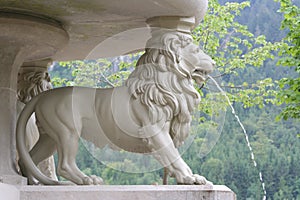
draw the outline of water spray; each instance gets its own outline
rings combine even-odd
[[[231,111],[234,116],[238,122],[243,131],[246,141],[248,147],[250,151],[251,157],[251,159],[255,168],[257,169],[257,163],[255,159],[254,153],[252,148],[251,143],[250,143],[248,134],[244,126],[240,120],[239,116],[237,115],[235,110],[229,98],[225,92],[220,86],[214,78],[208,75],[207,77],[211,80],[212,80],[215,85],[217,88],[226,99],[231,109]],[[264,195],[263,198],[263,200],[266,200],[267,196],[267,191],[266,193],[265,185],[262,173],[259,169],[259,177]]]

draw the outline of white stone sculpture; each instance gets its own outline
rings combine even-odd
[[[24,171],[38,180],[43,184],[63,184],[65,183],[52,180],[40,173],[35,164],[53,154],[57,147],[58,157],[57,173],[76,184],[82,185],[87,184],[102,184],[102,179],[95,176],[87,176],[78,169],[75,160],[80,137],[90,141],[100,148],[109,145],[113,148],[121,149],[132,152],[152,154],[168,171],[176,179],[178,184],[206,184],[206,179],[198,174],[193,174],[190,168],[182,159],[176,147],[180,145],[189,134],[189,130],[191,119],[191,113],[200,100],[200,96],[193,85],[193,78],[197,84],[201,84],[205,81],[207,73],[212,71],[214,64],[213,60],[199,49],[193,42],[190,34],[176,31],[158,31],[152,33],[152,38],[148,41],[145,54],[139,60],[135,69],[126,82],[125,86],[108,89],[99,89],[76,87],[69,87],[50,90],[35,97],[27,104],[20,116],[17,127],[17,145]],[[25,145],[25,136],[26,123],[34,111],[39,123],[40,138],[29,154]]]
[[[18,82],[18,90],[17,113],[18,117],[24,107],[32,98],[32,97],[36,96],[41,93],[50,89],[52,89],[52,85],[50,81],[50,77],[47,71],[47,67],[22,67],[19,73]],[[39,136],[39,132],[36,123],[36,119],[34,114],[29,119],[26,128],[26,133],[25,144],[28,151],[31,150],[38,140]],[[55,165],[53,156],[52,156],[42,161],[38,164],[38,168],[42,171],[41,172],[51,179],[58,180],[56,174]],[[30,177],[29,182],[34,182]]]

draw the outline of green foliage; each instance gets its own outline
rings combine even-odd
[[[275,43],[267,42],[265,36],[261,35],[256,37],[248,30],[246,26],[240,24],[235,19],[245,7],[250,6],[250,2],[234,3],[227,3],[222,7],[216,0],[211,0],[209,3],[209,9],[206,15],[203,23],[194,30],[194,39],[201,45],[205,52],[212,56],[212,57],[216,62],[220,73],[228,74],[229,73],[236,73],[236,69],[242,69],[248,66],[261,66],[266,59],[273,58],[272,50],[277,48],[279,44]]]
[[[280,12],[284,14],[284,20],[282,21],[281,28],[284,29],[288,29],[288,34],[284,39],[279,54],[281,58],[277,64],[289,67],[294,67],[296,76],[295,78],[282,78],[279,82],[280,90],[277,97],[280,99],[281,103],[285,103],[285,107],[279,116],[279,118],[287,119],[290,118],[300,118],[300,47],[300,8],[293,4],[292,0],[280,0],[280,6],[281,4]]]
[[[137,62],[137,58],[143,53],[132,54],[131,55],[120,57],[124,60],[120,60],[120,58],[116,58],[92,60],[85,60],[81,61],[79,60],[67,62],[58,62],[50,72],[52,79],[51,81],[54,87],[73,86],[95,87],[102,88],[114,87],[122,85],[127,78]]]
[[[72,70],[74,69],[71,69],[69,64],[67,63],[69,62],[62,62],[58,63],[55,63],[53,67],[51,68],[49,72],[51,77],[51,82],[54,88],[55,87],[70,86],[72,85],[72,81],[74,78],[72,75]]]
[[[227,2],[223,6],[219,4],[217,0],[211,0],[209,3],[209,9],[203,23],[195,29],[193,34],[196,42],[200,44],[206,53],[208,53],[217,62],[217,69],[220,74],[214,77],[221,77],[228,83],[224,84],[220,83],[223,88],[229,90],[229,94],[228,94],[233,102],[242,102],[245,108],[256,105],[262,107],[270,103],[276,103],[274,87],[274,81],[270,78],[268,78],[251,83],[252,80],[243,79],[240,85],[231,82],[229,77],[238,76],[250,67],[262,67],[268,59],[273,59],[275,52],[273,51],[280,47],[281,43],[277,42],[273,43],[267,41],[264,35],[255,36],[248,30],[247,26],[241,24],[236,21],[236,18],[240,15],[242,10],[250,6],[250,2],[246,1],[241,3]],[[222,107],[221,105],[216,107]]]

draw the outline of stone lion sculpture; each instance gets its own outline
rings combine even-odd
[[[52,86],[48,72],[47,73],[43,67],[41,71],[25,71],[19,74],[18,85],[18,91],[17,96],[18,94],[17,109],[17,115],[19,115],[23,109],[26,104],[35,96],[39,94],[52,88]],[[29,119],[26,128],[26,132],[25,143],[27,150],[31,150],[35,144],[38,140],[39,136],[39,132],[36,123],[36,119],[34,114]],[[49,158],[42,161],[38,164],[38,168],[47,176],[55,180],[57,180],[54,160],[53,156],[49,157]]]
[[[176,147],[183,143],[189,133],[191,118],[191,113],[200,100],[200,96],[193,85],[193,80],[198,84],[203,84],[208,73],[212,71],[214,64],[213,60],[196,46],[189,34],[177,32],[167,32],[149,40],[145,52],[138,61],[136,68],[129,77],[124,86],[107,89],[99,89],[76,87],[69,87],[50,90],[39,95],[31,100],[20,115],[17,126],[17,145],[21,160],[21,166],[24,174],[32,176],[44,184],[64,184],[64,182],[54,181],[45,176],[36,168],[36,164],[51,155],[57,150],[58,154],[57,174],[78,185],[95,184],[101,184],[103,180],[99,177],[86,175],[78,169],[75,160],[80,137],[92,142],[100,148],[109,145],[113,148],[121,149],[131,152],[152,154],[168,171],[176,179],[178,184],[206,184],[206,179],[198,174],[194,174],[181,157]],[[39,124],[40,138],[29,154],[25,146],[25,130],[27,121],[34,111]],[[160,41],[161,46],[155,46],[156,41]]]

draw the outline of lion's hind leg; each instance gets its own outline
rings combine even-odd
[[[81,133],[80,133],[82,125],[80,119],[75,120],[72,108],[66,107],[60,107],[60,104],[55,107],[57,109],[45,109],[48,107],[39,107],[36,111],[37,118],[39,122],[39,126],[44,132],[44,134],[50,136],[55,143],[55,146],[57,150],[58,156],[57,174],[74,183],[79,185],[102,184],[102,179],[95,176],[90,177],[81,172],[76,163],[76,155],[78,150],[78,146]],[[70,105],[66,103],[65,105]]]
[[[56,150],[56,146],[54,140],[53,140],[47,135],[44,134],[40,135],[38,142],[35,145],[30,152],[30,154],[34,163],[37,165],[38,164],[42,161],[54,154]]]

